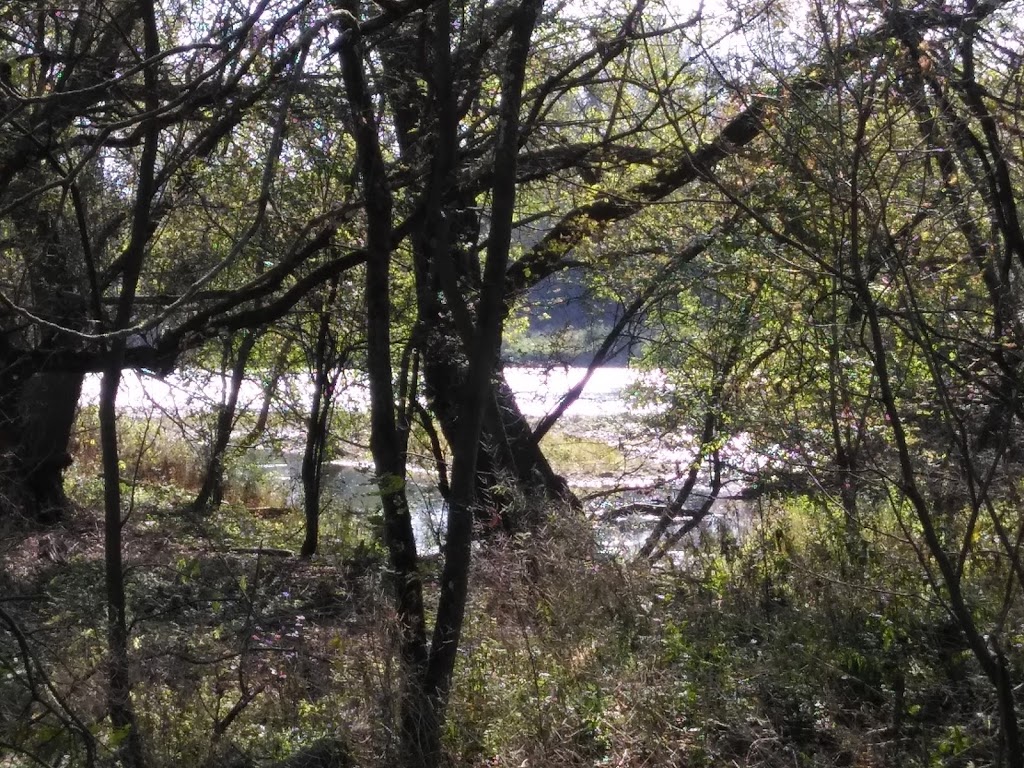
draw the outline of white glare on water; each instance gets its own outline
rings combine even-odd
[[[142,413],[153,410],[186,415],[209,411],[219,403],[226,383],[221,375],[198,371],[177,373],[160,378],[128,370],[122,379],[118,395],[118,408],[125,413]],[[571,366],[550,368],[513,367],[505,369],[505,376],[525,416],[532,419],[543,417],[557,406],[564,394],[584,377],[587,369]],[[628,389],[642,380],[643,374],[631,368],[609,367],[595,371],[582,394],[565,412],[570,417],[614,416],[636,411],[627,401]],[[354,372],[348,372],[338,387],[338,406],[347,410],[366,411],[369,402],[368,391],[362,376]],[[292,374],[281,381],[289,401],[309,405],[313,383],[307,378]],[[247,378],[240,389],[238,407],[243,410],[257,410],[261,407],[264,395],[262,382]],[[82,405],[95,405],[99,399],[100,375],[89,375],[85,380],[80,401]]]

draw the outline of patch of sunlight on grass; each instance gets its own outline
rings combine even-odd
[[[594,475],[621,470],[625,462],[625,456],[616,448],[598,440],[553,432],[545,436],[541,444],[546,455],[556,471],[573,475]]]

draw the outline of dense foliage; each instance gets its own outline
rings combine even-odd
[[[1020,511],[1024,392],[1024,231],[1021,221],[1024,41],[1017,0],[738,2],[692,8],[665,2],[546,4],[541,0],[267,0],[253,4],[180,0],[83,0],[72,6],[12,0],[0,8],[0,580],[0,765],[404,765],[1024,765],[1019,709],[1024,676],[1024,518]],[[507,379],[502,350],[587,362],[586,374],[542,420],[527,419]],[[642,371],[629,424],[567,419],[566,411],[599,369],[625,357]],[[192,383],[198,403],[186,413],[141,414],[118,407],[120,385],[130,370]],[[331,457],[372,464],[372,515],[329,493]],[[267,453],[300,456],[301,503],[259,475]],[[625,525],[641,514],[640,539],[622,553],[597,545],[596,519]],[[426,544],[417,509],[437,503],[445,512]],[[95,408],[77,408],[84,383],[99,380]]]

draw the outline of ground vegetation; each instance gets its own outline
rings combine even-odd
[[[650,0],[598,3],[265,0],[252,5],[181,0],[85,0],[70,7],[13,1],[0,10],[0,532],[4,562],[0,580],[0,759],[12,765],[397,765],[650,764],[1024,766],[1019,694],[1024,681],[1024,522],[1020,509],[1024,236],[1020,218],[1023,34],[1016,0],[743,2],[690,9]],[[584,372],[543,418],[528,419],[510,384],[502,351],[552,348],[530,337],[566,285],[597,314],[592,327],[564,329]],[[118,406],[127,376],[192,376],[205,367],[218,394],[212,409],[144,414]],[[599,370],[625,358],[642,371],[628,424],[572,422],[566,415]],[[372,511],[324,491],[336,457],[370,468]],[[258,442],[301,455],[295,493],[271,482],[250,448]],[[428,484],[444,519],[423,538],[414,486]],[[277,391],[308,379],[312,393],[289,428]],[[598,532],[640,520],[636,542],[616,550]],[[243,384],[259,379],[260,406],[240,402]],[[79,408],[85,382],[99,381],[94,406]],[[363,394],[340,405],[343,380]]]

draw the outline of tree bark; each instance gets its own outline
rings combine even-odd
[[[142,741],[132,703],[129,657],[129,636],[127,622],[127,604],[124,577],[122,533],[124,523],[120,484],[120,465],[117,441],[116,400],[121,374],[119,355],[123,355],[123,341],[119,353],[114,349],[111,365],[102,377],[99,407],[100,436],[104,485],[104,538],[108,657],[108,706],[111,723],[118,732],[121,756],[125,765],[131,768],[140,768],[144,764]]]
[[[321,486],[323,461],[328,437],[327,433],[331,394],[325,391],[327,387],[326,377],[319,374],[315,377],[313,394],[301,469],[301,480],[303,488],[303,504],[305,524],[304,538],[299,555],[304,558],[312,557],[318,551],[319,541],[319,525],[321,509]]]
[[[127,337],[119,336],[110,342],[109,353],[101,384],[99,413],[104,489],[104,543],[108,655],[108,705],[110,718],[121,739],[120,757],[127,768],[143,768],[145,761],[142,736],[134,712],[129,657],[129,637],[123,559],[122,533],[126,519],[123,512],[116,418],[116,400],[127,347]],[[121,289],[113,324],[116,330],[126,329],[131,321],[143,263],[156,225],[151,207],[158,189],[156,174],[158,156],[159,126],[151,120],[146,124],[133,205],[130,239],[124,251]],[[160,48],[154,0],[140,2],[146,59],[154,63]],[[146,108],[152,113],[157,107],[157,73],[153,64],[144,69],[144,79],[147,87]]]
[[[225,461],[235,421],[239,393],[251,354],[259,335],[259,331],[248,331],[243,335],[232,368],[226,396],[218,407],[217,421],[202,485],[192,506],[194,513],[206,514],[219,508],[223,500]],[[227,352],[230,353],[231,340],[225,342]]]
[[[494,510],[501,515],[503,529],[511,533],[535,530],[542,519],[544,508],[567,505],[579,509],[579,502],[564,479],[552,468],[520,409],[498,363],[490,375],[492,394],[485,407],[481,444],[491,472],[479,474],[480,494],[491,495],[497,504]],[[468,363],[453,329],[434,327],[425,342],[423,377],[427,403],[436,418],[449,445],[454,445],[463,429],[462,418],[467,389]],[[493,494],[494,489],[508,487],[510,482],[515,489],[513,494]]]
[[[5,353],[0,378],[0,475],[5,507],[38,523],[58,522],[69,505],[63,489],[63,470],[71,464],[68,449],[83,378],[79,373],[43,373],[12,349],[15,339],[25,346],[62,351],[69,347],[68,339],[56,328],[78,329],[85,324],[88,304],[80,293],[82,280],[75,267],[77,233],[63,221],[63,215],[46,207],[40,199],[18,208],[14,226],[24,253],[27,290],[19,298],[53,326],[25,327],[15,315],[0,315],[0,353]],[[10,187],[13,194],[28,195],[49,180],[42,172],[31,170]]]
[[[357,161],[367,218],[367,258],[365,272],[367,339],[367,368],[370,391],[371,449],[376,471],[384,522],[384,540],[389,554],[390,580],[398,615],[400,655],[404,668],[400,731],[403,762],[409,766],[431,765],[423,749],[424,742],[432,743],[440,739],[424,685],[427,656],[425,616],[417,553],[406,493],[406,467],[402,441],[398,429],[394,396],[390,330],[391,308],[390,270],[392,222],[392,201],[380,147],[375,108],[366,85],[362,47],[357,26],[343,28],[337,47],[349,100],[354,115]],[[347,10],[351,13],[357,10],[353,2]]]
[[[392,108],[403,160],[414,167],[430,161],[429,179],[422,195],[424,212],[412,237],[418,320],[414,338],[421,354],[426,401],[450,446],[460,439],[469,363],[465,350],[472,344],[475,294],[480,290],[482,277],[475,253],[476,241],[483,229],[474,196],[459,188],[456,181],[458,162],[458,124],[460,104],[478,84],[467,83],[465,93],[455,93],[450,34],[440,14],[435,14],[430,24],[407,25],[382,45],[382,58],[389,75],[384,85]],[[478,494],[488,496],[502,519],[502,529],[511,532],[535,529],[545,507],[557,504],[579,505],[565,481],[552,470],[504,379],[497,360],[492,374],[497,402],[486,404],[481,442],[482,460],[488,471],[478,472]],[[413,84],[419,80],[432,84],[427,99]],[[511,7],[502,28],[509,29],[515,16]],[[430,125],[431,143],[423,142],[423,125]],[[511,485],[515,490],[510,494],[501,490]]]
[[[318,549],[322,490],[322,470],[327,451],[332,408],[338,373],[341,362],[338,358],[337,340],[331,330],[331,316],[337,295],[338,284],[336,280],[332,283],[328,298],[320,305],[317,335],[311,357],[314,386],[311,401],[301,473],[304,496],[305,536],[300,553],[301,557],[312,557]]]
[[[83,378],[82,374],[37,374],[29,377],[21,386],[14,385],[0,407],[0,504],[6,514],[20,515],[35,523],[48,524],[58,522],[68,509],[69,501],[63,488],[63,473],[71,463],[69,448]]]
[[[423,750],[424,764],[432,768],[441,762],[440,739],[462,631],[468,596],[473,514],[476,501],[478,456],[487,411],[496,405],[492,379],[500,351],[505,313],[505,278],[511,247],[512,225],[516,199],[516,172],[523,84],[529,49],[543,0],[525,0],[517,7],[506,54],[506,65],[502,77],[497,139],[494,158],[488,247],[472,336],[463,340],[469,365],[460,418],[460,430],[452,446],[453,460],[445,559],[429,660],[423,687],[428,698],[429,716],[418,747]],[[453,292],[458,287],[449,282],[443,286],[449,305],[456,307],[465,299]],[[450,24],[446,6],[438,8],[437,28],[446,34]],[[445,49],[441,44],[434,53],[443,57]]]

